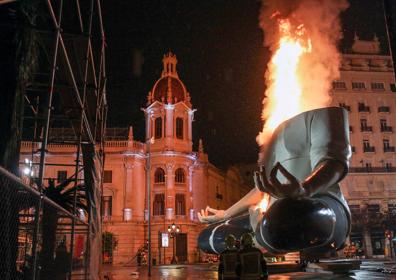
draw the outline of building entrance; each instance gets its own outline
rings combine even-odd
[[[188,261],[187,255],[188,257],[187,244],[187,233],[178,233],[176,236],[176,256],[179,263],[183,263]]]

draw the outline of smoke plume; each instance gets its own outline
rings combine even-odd
[[[300,98],[299,113],[314,109],[328,106],[330,102],[329,90],[331,86],[331,82],[339,77],[339,73],[340,55],[337,49],[337,43],[342,36],[339,16],[348,6],[347,0],[262,0],[262,6],[260,14],[260,26],[264,33],[264,44],[274,53],[279,46],[279,41],[281,34],[279,27],[279,22],[283,20],[288,20],[296,32],[303,24],[304,30],[304,37],[309,38],[312,48],[310,52],[304,53],[301,57],[297,67],[298,78],[302,93]],[[265,122],[272,113],[271,102],[274,92],[271,92],[271,85],[274,81],[270,61],[265,76],[267,89],[263,103],[264,105],[262,117]],[[267,133],[265,123],[263,131],[257,138],[259,145],[265,145],[266,139],[273,132]],[[288,110],[288,102],[284,99],[283,110]]]

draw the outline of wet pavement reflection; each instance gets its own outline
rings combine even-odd
[[[109,275],[110,280],[146,279],[171,280],[179,280],[183,279],[190,280],[207,280],[205,279],[212,280],[217,279],[217,265],[203,264],[199,264],[195,265],[174,265],[153,267],[150,279],[147,275],[147,267],[105,267],[104,272]],[[280,280],[299,279],[303,280],[310,279],[319,279],[317,280],[325,279],[332,280],[330,279],[345,280],[367,280],[392,279],[396,280],[396,275],[386,274],[379,272],[364,270],[359,270],[349,274],[350,275],[336,275],[321,273],[316,273],[298,272],[279,274],[270,275],[269,280]]]

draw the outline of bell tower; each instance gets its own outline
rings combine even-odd
[[[155,142],[151,144],[151,151],[167,151],[184,152],[188,153],[192,152],[192,125],[195,109],[192,108],[190,95],[182,81],[180,80],[176,69],[177,61],[176,55],[170,52],[163,56],[163,69],[160,77],[156,82],[147,97],[147,107],[143,110],[145,114],[146,124],[146,141],[153,138]]]

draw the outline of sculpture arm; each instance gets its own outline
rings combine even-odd
[[[203,223],[212,223],[217,222],[228,219],[232,217],[247,211],[252,205],[256,205],[260,202],[263,197],[263,193],[256,188],[254,188],[241,199],[229,208],[226,210],[219,210],[208,207],[204,210],[201,210],[201,213],[198,213],[198,219]],[[210,212],[214,215],[209,215]]]
[[[334,159],[326,159],[319,163],[317,168],[303,181],[301,182],[283,166],[278,162],[271,171],[269,178],[267,178],[264,166],[259,174],[260,174],[260,184],[258,184],[258,189],[262,191],[268,192],[272,195],[278,198],[287,197],[310,197],[320,192],[324,191],[329,187],[337,183],[344,177],[347,172],[347,165],[346,165],[339,161]],[[278,170],[288,181],[282,184],[277,177]]]
[[[346,172],[346,168],[344,164],[336,160],[326,160],[321,162],[315,170],[302,182],[302,186],[306,192],[306,196],[312,196],[318,193],[323,192],[329,187],[337,183],[344,177]]]
[[[227,219],[247,211],[252,205],[257,205],[263,198],[263,193],[261,192],[256,188],[254,188],[237,202],[227,209],[224,214],[225,215],[225,219]]]

